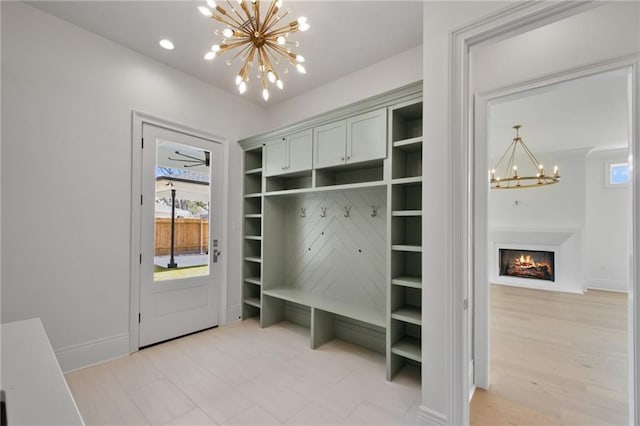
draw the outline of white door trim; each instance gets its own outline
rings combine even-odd
[[[444,366],[449,382],[448,413],[440,413],[438,421],[433,423],[463,425],[469,424],[469,379],[468,374],[470,349],[468,344],[469,330],[464,304],[473,275],[472,271],[474,223],[468,220],[475,213],[473,187],[475,178],[473,165],[473,98],[469,88],[470,75],[469,62],[471,47],[480,43],[505,39],[597,6],[596,2],[523,2],[499,11],[485,18],[452,32],[449,41],[449,91],[450,101],[448,142],[449,190],[448,208],[451,213],[450,258],[457,259],[455,266],[449,262],[446,284],[449,292],[447,299],[447,311],[443,326],[448,330],[448,344],[444,349],[451,361]],[[640,360],[640,298],[632,297],[631,315],[632,354],[630,362],[633,368]],[[640,238],[640,224],[634,222],[633,237],[634,257],[631,261],[633,270],[630,295],[639,293],[638,275],[640,268],[639,250]],[[630,424],[640,424],[638,409],[640,405],[640,369],[636,368],[633,374],[634,381],[630,394]],[[640,215],[640,174],[634,173],[633,217]],[[633,153],[640,153],[640,142],[638,134],[640,127],[640,118],[636,116],[633,121],[631,144]],[[640,97],[638,70],[636,66],[634,74],[634,91],[631,101],[635,108]],[[633,156],[633,170],[639,170],[640,161],[637,154]],[[429,420],[429,408],[423,405],[424,418]]]
[[[223,137],[137,111],[132,110],[132,133],[131,196],[130,249],[130,307],[129,330],[129,353],[138,352],[139,340],[139,328],[138,317],[140,310],[140,271],[141,235],[140,222],[141,218],[142,160],[142,127],[144,123],[218,143],[223,144],[223,169],[222,196],[224,207],[221,212],[222,218],[221,242],[223,261],[221,265],[221,281],[219,299],[219,326],[223,326],[226,322],[228,284],[227,257],[229,216],[228,211],[229,202],[228,183],[229,173],[228,167],[229,161],[229,140]]]

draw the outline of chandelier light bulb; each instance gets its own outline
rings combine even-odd
[[[207,5],[211,8],[214,9],[215,9],[217,5],[216,4],[214,0],[206,0]]]
[[[276,40],[279,45],[283,45],[287,42],[286,41],[285,37],[281,36],[278,36]]]
[[[283,1],[281,0],[277,0],[279,1],[276,1],[275,5],[278,9],[282,7]]]
[[[242,81],[238,86],[238,89],[240,94],[244,94],[246,91],[247,87],[246,82]]]
[[[268,71],[267,76],[269,80],[271,83],[275,83],[276,81],[276,77],[272,70]]]
[[[305,61],[305,58],[301,55],[297,55],[296,58],[297,62],[302,63],[306,62]]]
[[[213,60],[216,56],[216,53],[212,51],[209,51],[204,55],[204,59],[208,61],[209,61]]]
[[[211,50],[214,52],[219,52],[221,48],[220,49],[220,45],[216,44],[212,46]]]
[[[159,45],[165,49],[168,50],[172,50],[174,49],[174,45],[170,40],[166,39],[163,39],[159,41]]]
[[[229,38],[233,37],[234,33],[232,29],[228,28],[225,28],[222,32],[223,36]]]
[[[311,26],[307,23],[305,22],[298,25],[298,30],[302,32],[303,32],[307,31],[310,27]]]
[[[243,80],[242,79],[241,75],[238,75],[236,78],[235,83],[236,85],[240,85]]]
[[[300,64],[297,64],[296,67],[299,73],[300,72],[302,74],[306,74],[306,70],[304,66]]]
[[[283,86],[284,86],[282,81],[281,80],[277,80],[276,83],[277,87],[281,90],[283,90]]]
[[[213,12],[208,8],[204,6],[199,6],[198,9],[203,16],[210,18],[213,16]]]
[[[266,89],[263,89],[262,95],[264,100],[267,101],[268,101],[269,97],[269,93],[268,89],[264,88]]]
[[[298,24],[302,24],[307,23],[307,17],[303,16],[302,16],[297,19]]]

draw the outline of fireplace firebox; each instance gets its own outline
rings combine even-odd
[[[499,249],[499,275],[504,276],[550,281],[555,282],[555,253],[551,251],[525,250],[510,249]]]

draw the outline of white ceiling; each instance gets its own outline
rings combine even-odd
[[[306,57],[307,74],[303,75],[294,70],[281,77],[285,85],[284,91],[271,90],[271,98],[267,104],[260,98],[261,88],[255,76],[251,77],[245,98],[259,105],[272,105],[318,87],[340,77],[422,44],[422,1],[289,1],[285,0],[283,9],[291,9],[291,17],[306,16],[311,26],[310,30],[292,35],[291,39],[301,42],[296,52]],[[230,67],[225,64],[226,56],[220,56],[210,63],[202,59],[213,44],[220,43],[222,37],[214,36],[214,29],[224,29],[218,22],[202,17],[196,6],[205,5],[205,1],[180,1],[34,1],[28,3],[42,10],[189,74],[226,91],[237,94],[234,81],[240,66],[237,59]],[[172,52],[158,46],[159,39],[169,38],[176,46]]]
[[[489,104],[489,158],[494,159],[502,155],[514,136],[513,125],[521,123],[520,135],[534,154],[599,147],[603,148],[624,147],[628,145],[628,126],[629,118],[627,81],[629,72],[624,69],[587,77],[495,100]]]

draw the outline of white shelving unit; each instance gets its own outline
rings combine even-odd
[[[262,213],[263,199],[263,148],[260,146],[244,152],[244,180],[243,184],[244,202],[243,231],[243,255],[242,314],[243,319],[260,316],[261,304],[262,269],[262,223],[263,217]]]
[[[422,126],[422,100],[406,102],[390,108],[389,121],[389,137],[391,148],[391,188],[388,201],[391,206],[389,214],[389,287],[388,300],[389,318],[387,338],[387,379],[391,380],[405,363],[421,363],[422,287],[422,161],[423,149]]]
[[[310,345],[314,349],[335,338],[351,341],[386,355],[388,380],[406,363],[419,363],[421,359],[422,219],[422,103],[421,84],[415,84],[280,130],[239,141],[244,150],[244,187],[243,318],[259,317],[262,328],[287,320],[309,329]],[[311,134],[312,152],[308,154],[308,145],[292,154],[290,146],[296,135],[307,144]],[[305,163],[307,154],[314,156],[310,169],[291,166]],[[371,139],[372,152],[366,153],[367,138]]]

